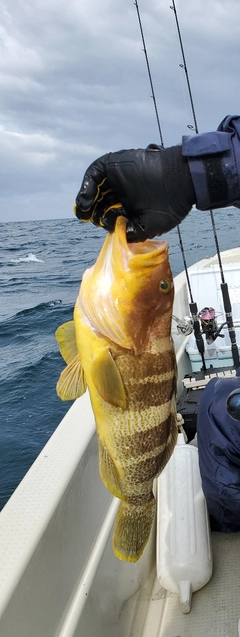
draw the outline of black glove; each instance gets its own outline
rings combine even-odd
[[[181,146],[164,149],[152,143],[146,150],[140,149],[124,150],[104,155],[91,164],[85,174],[80,191],[77,196],[74,211],[77,217],[83,221],[92,221],[95,225],[104,227],[108,231],[113,231],[115,226],[116,218],[121,214],[127,217],[128,221],[127,230],[127,241],[132,242],[143,241],[166,232],[178,225],[191,209],[196,199],[187,161],[182,155],[182,150]]]

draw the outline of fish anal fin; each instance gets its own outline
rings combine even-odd
[[[55,335],[58,342],[61,354],[66,363],[68,364],[76,357],[78,352],[77,348],[74,322],[73,320],[67,322],[63,324],[56,330]]]
[[[107,402],[114,406],[122,408],[126,408],[126,399],[124,385],[119,370],[108,348],[107,347],[99,351],[99,352],[94,358],[92,365],[91,372],[92,380],[100,396]]]
[[[99,469],[101,478],[107,488],[112,494],[121,499],[125,499],[121,492],[120,480],[118,472],[116,467],[105,445],[99,440]]]
[[[121,502],[116,517],[113,535],[113,547],[114,553],[118,559],[130,562],[137,562],[141,556],[149,539],[155,513],[155,500],[153,496],[150,501],[138,505],[134,505],[127,502]]]
[[[57,384],[56,389],[58,395],[62,401],[74,400],[82,395],[86,391],[87,387],[85,377],[80,360],[78,354],[67,366],[62,372],[60,376]]]

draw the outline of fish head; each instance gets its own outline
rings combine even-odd
[[[134,350],[135,354],[140,352],[151,330],[157,331],[160,336],[170,335],[171,327],[172,308],[174,296],[173,279],[168,258],[168,246],[165,241],[155,240],[148,240],[137,243],[127,243],[126,234],[127,219],[121,215],[117,220],[114,232],[107,236],[97,260],[93,267],[84,272],[78,301],[86,318],[94,330],[122,347]]]

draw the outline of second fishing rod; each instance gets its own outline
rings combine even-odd
[[[206,365],[204,355],[205,348],[198,316],[198,310],[197,305],[193,298],[187,267],[181,234],[179,226],[177,226],[178,235],[184,266],[190,299],[189,308],[191,313],[196,344],[202,360],[202,365],[203,371],[206,371]],[[145,56],[148,74],[152,93],[151,96],[153,100],[160,140],[162,148],[164,148],[163,138],[158,111],[151,72],[144,35],[140,13],[138,2],[138,0],[134,0],[134,4],[136,8],[139,24],[143,46],[143,51]],[[184,325],[184,321],[177,319],[178,324],[185,334],[189,333],[188,330],[189,325]]]
[[[221,289],[225,314],[231,345],[232,354],[234,366],[238,367],[240,363],[238,347],[236,341],[236,335],[234,327],[232,312],[232,308],[229,293],[228,285],[224,276],[221,257],[215,223],[213,212],[211,209],[210,214],[214,238],[217,254],[221,279]],[[172,0],[172,4],[170,8],[174,13],[182,58],[182,62],[180,66],[184,71],[187,85],[189,98],[191,107],[194,125],[188,125],[188,129],[194,130],[197,135],[199,133],[196,115],[190,82],[186,59],[183,44],[177,12],[175,0]]]

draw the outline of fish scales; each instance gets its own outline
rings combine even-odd
[[[131,479],[134,466],[134,479],[139,481],[141,473],[147,466],[150,473],[150,458],[154,467],[155,478],[157,470],[161,468],[161,457],[167,445],[171,445],[171,421],[172,404],[168,397],[172,395],[175,379],[175,372],[173,361],[172,348],[163,361],[159,360],[158,354],[144,354],[133,359],[132,355],[119,356],[115,361],[124,381],[128,407],[124,412],[116,412],[112,406],[106,407],[105,418],[110,421],[114,418],[114,428],[110,428],[106,433],[104,430],[104,439],[113,459],[116,459],[120,475],[126,476],[125,467],[129,467],[127,474],[131,481],[131,487],[134,491],[134,483]],[[166,368],[169,373],[169,378],[165,379],[165,372],[156,373],[158,369],[162,367],[162,362],[167,362]],[[133,458],[137,458],[139,465],[139,479],[137,475]],[[165,420],[161,421],[161,406],[164,405],[163,416]],[[148,379],[154,376],[153,383]],[[144,376],[144,368],[146,373],[151,375]],[[158,461],[159,467],[155,466]],[[134,383],[131,382],[134,377]]]
[[[95,417],[99,441],[99,466],[101,478],[108,489],[122,501],[116,518],[113,536],[113,548],[116,556],[127,561],[137,561],[142,553],[149,538],[155,511],[155,502],[152,490],[154,480],[164,468],[174,448],[177,438],[176,399],[176,360],[171,335],[173,292],[172,277],[167,254],[167,244],[157,241],[128,245],[126,241],[126,220],[121,216],[117,221],[115,232],[107,237],[96,264],[84,274],[74,313],[74,323],[61,326],[56,333],[60,348],[67,365],[58,382],[57,391],[63,400],[81,395],[88,387]]]

